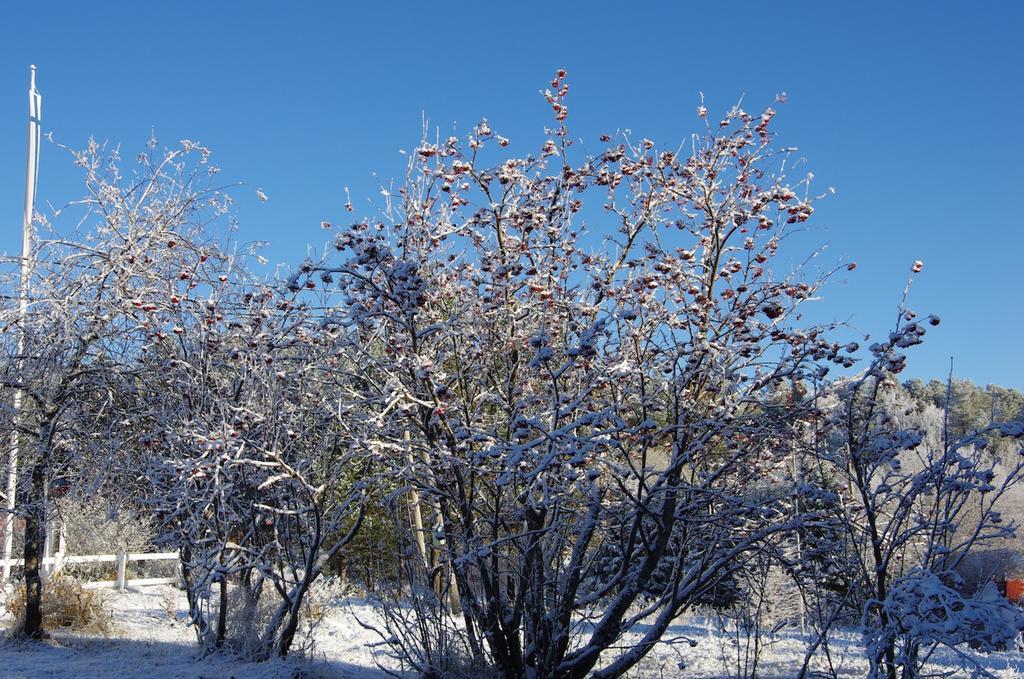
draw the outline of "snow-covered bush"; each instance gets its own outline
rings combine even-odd
[[[1007,601],[998,591],[994,583],[990,583],[973,597],[967,598],[946,584],[932,571],[915,569],[894,583],[879,608],[884,614],[887,626],[870,628],[867,639],[872,677],[886,677],[888,672],[882,661],[889,647],[896,647],[895,663],[903,668],[903,677],[919,677],[923,666],[936,645],[947,646],[962,658],[966,666],[981,667],[981,663],[973,659],[969,649],[976,649],[986,652],[1008,650],[1024,628],[1024,611]]]
[[[804,401],[773,409],[771,398],[802,378],[816,379],[828,363],[849,363],[825,327],[800,327],[798,308],[818,290],[822,278],[799,271],[776,275],[771,266],[789,231],[807,220],[812,211],[808,176],[788,185],[782,171],[790,151],[772,148],[771,108],[755,115],[734,107],[718,127],[706,126],[685,155],[630,136],[605,137],[594,155],[579,151],[566,128],[568,87],[560,71],[546,96],[556,122],[537,150],[512,156],[509,142],[483,120],[467,138],[425,139],[412,155],[406,185],[386,192],[384,214],[353,223],[336,236],[337,258],[309,264],[290,281],[295,288],[324,285],[335,294],[329,321],[346,328],[348,368],[353,374],[353,433],[362,448],[379,452],[389,474],[402,481],[412,507],[417,549],[395,552],[425,571],[414,583],[439,582],[455,599],[424,610],[458,610],[470,658],[509,676],[616,676],[630,669],[653,648],[671,621],[738,573],[751,553],[806,522],[793,508],[791,486],[781,483],[802,431],[791,425],[813,410]],[[644,635],[626,648],[617,642],[643,620]]]
[[[385,639],[389,648],[383,654],[399,668],[425,678],[487,679],[500,677],[501,673],[486,663],[479,652],[474,652],[471,639],[462,620],[452,614],[446,586],[439,592],[419,574],[409,573],[406,587],[384,586],[375,601],[380,612],[379,620],[361,623]],[[417,563],[414,557],[406,560],[410,564]]]
[[[151,507],[163,517],[165,542],[180,550],[183,578],[198,639],[205,646],[219,648],[232,638],[246,638],[242,650],[255,659],[287,655],[300,627],[304,599],[333,557],[346,546],[360,525],[362,498],[369,483],[369,456],[351,437],[343,362],[338,360],[336,331],[322,326],[295,292],[267,284],[234,283],[228,273],[225,282],[203,302],[196,316],[178,320],[184,329],[172,351],[153,354],[146,360],[150,371],[161,378],[165,387],[150,404],[146,472]],[[232,597],[225,594],[231,587],[245,592]],[[240,601],[243,610],[236,616],[231,609]]]
[[[930,657],[920,646],[939,642],[930,637],[906,632],[894,615],[907,613],[906,602],[938,581],[961,588],[956,571],[968,556],[989,544],[1013,536],[1015,527],[998,512],[1003,497],[1024,476],[1024,465],[1019,454],[1005,464],[985,454],[986,434],[1005,435],[998,424],[961,438],[952,437],[946,428],[926,427],[891,395],[898,387],[893,378],[905,366],[904,350],[921,342],[926,330],[913,312],[901,306],[899,326],[885,340],[871,345],[872,361],[861,375],[829,385],[828,391],[836,395],[822,412],[813,438],[817,451],[814,461],[840,481],[833,486],[840,499],[832,509],[850,539],[834,543],[837,553],[846,548],[857,564],[853,572],[861,582],[863,623],[869,631],[869,658],[875,675],[894,679],[901,668],[904,676],[917,676],[919,659]],[[947,587],[941,596],[961,596]],[[1008,619],[998,615],[989,621],[993,625]],[[1008,627],[1003,633],[1015,637],[1016,630]],[[930,316],[930,325],[938,325],[938,319]],[[933,599],[922,598],[923,606]]]
[[[225,609],[227,617],[222,647],[243,658],[258,659],[267,658],[267,643],[264,636],[267,629],[274,624],[275,616],[279,616],[277,599],[266,596],[255,596],[251,587],[239,586],[227,590],[228,605]],[[337,606],[342,592],[342,585],[334,579],[322,578],[313,582],[303,597],[297,628],[289,648],[289,654],[310,657],[316,649],[316,632],[332,609]]]

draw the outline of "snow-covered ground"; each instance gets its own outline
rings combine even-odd
[[[245,663],[224,655],[198,656],[194,632],[182,622],[186,618],[187,608],[183,593],[169,586],[148,586],[126,591],[106,593],[107,606],[112,614],[114,631],[109,637],[50,630],[54,638],[44,643],[0,641],[0,677],[15,679],[45,677],[110,677],[114,679],[196,679],[202,677],[206,679],[277,679],[333,677],[382,677],[387,675],[376,668],[368,645],[380,638],[358,626],[353,616],[375,615],[373,609],[365,604],[347,603],[325,619],[319,630],[317,659],[307,660],[299,658],[261,663]],[[170,617],[173,604],[175,617]]]
[[[247,664],[221,654],[200,659],[195,649],[193,632],[180,621],[185,617],[183,594],[167,586],[150,586],[131,591],[108,594],[108,606],[113,616],[114,632],[108,637],[57,631],[51,641],[43,643],[0,642],[0,677],[21,678],[54,677],[170,678],[245,679],[351,677],[361,679],[387,676],[375,665],[374,656],[383,661],[380,651],[369,646],[380,639],[356,623],[356,618],[371,622],[377,614],[371,605],[359,600],[347,600],[331,612],[318,630],[316,658]],[[677,624],[669,631],[678,643],[661,647],[629,676],[650,679],[661,677],[736,677],[735,648],[710,619],[696,618]],[[792,678],[802,658],[804,646],[797,635],[779,634],[770,639],[762,654],[758,675],[765,678]],[[832,659],[840,677],[863,677],[866,667],[856,634],[843,634],[832,646]],[[1024,653],[991,654],[985,661],[990,671],[1001,679],[1024,676]],[[950,654],[939,657],[938,662],[954,668]],[[170,613],[176,607],[176,620]]]

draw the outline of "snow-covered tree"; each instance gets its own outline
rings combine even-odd
[[[510,676],[616,676],[634,666],[659,640],[672,620],[744,566],[747,555],[806,522],[792,511],[790,486],[780,483],[797,431],[790,423],[811,409],[796,400],[786,412],[768,407],[772,394],[802,379],[820,377],[825,362],[849,363],[823,327],[799,327],[797,308],[816,292],[823,278],[798,271],[777,277],[771,264],[789,231],[813,212],[806,179],[790,187],[782,173],[789,151],[772,151],[771,108],[753,115],[737,107],[678,150],[658,151],[650,140],[605,136],[598,154],[578,153],[566,126],[568,85],[559,71],[545,95],[556,122],[538,151],[515,157],[503,150],[512,143],[483,120],[467,138],[425,139],[412,155],[406,184],[386,191],[384,218],[359,221],[337,235],[339,259],[313,264],[293,285],[324,281],[338,293],[334,315],[348,331],[350,363],[366,415],[360,433],[365,448],[396,451],[386,460],[419,500],[425,531],[430,531],[463,619],[465,654]],[[644,619],[641,640],[625,649],[616,643]],[[426,674],[444,671],[418,656],[408,660]]]
[[[178,331],[164,350],[150,352],[146,362],[163,387],[151,402],[146,476],[150,484],[147,495],[167,527],[166,541],[181,550],[182,566],[191,615],[200,642],[216,648],[231,642],[247,655],[259,659],[288,653],[299,625],[304,598],[330,558],[346,545],[358,527],[370,456],[350,434],[346,368],[337,355],[338,330],[312,314],[310,303],[283,285],[256,284],[225,275],[221,285],[198,305],[199,314],[178,318]]]
[[[966,557],[986,543],[1012,535],[1014,526],[997,511],[1002,497],[1020,479],[1024,469],[1020,456],[1020,423],[991,426],[964,436],[954,436],[936,413],[915,413],[894,378],[905,366],[905,350],[921,342],[925,332],[924,324],[939,325],[935,316],[920,321],[913,312],[901,307],[900,325],[885,340],[871,345],[872,359],[868,368],[856,378],[840,381],[830,387],[840,396],[829,417],[817,462],[840,479],[832,505],[849,538],[846,542],[859,565],[854,571],[867,597],[862,605],[872,676],[895,678],[899,670],[904,677],[917,677],[935,645],[945,644],[969,661],[971,655],[955,646],[968,642],[983,648],[992,648],[995,640],[1013,639],[1024,626],[1024,617],[1006,601],[998,602],[987,589],[968,600],[958,590],[962,584],[957,569]],[[987,433],[1015,442],[1019,453],[1004,464],[986,455]]]
[[[205,226],[225,213],[229,201],[209,182],[216,170],[208,161],[208,151],[186,140],[175,150],[161,151],[154,139],[132,168],[123,170],[119,153],[93,142],[84,150],[71,152],[76,163],[84,170],[87,194],[54,220],[39,219],[39,235],[34,239],[27,287],[29,303],[25,314],[16,306],[17,294],[4,295],[2,303],[4,387],[21,392],[21,408],[5,411],[4,424],[20,457],[17,511],[25,520],[24,567],[27,600],[21,630],[28,637],[45,636],[39,603],[41,590],[40,567],[51,493],[63,484],[98,485],[101,477],[130,446],[121,424],[133,411],[130,401],[139,389],[139,360],[160,328],[156,317],[174,294],[182,294],[201,282],[211,253],[206,250]]]

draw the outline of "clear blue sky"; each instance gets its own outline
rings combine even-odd
[[[711,111],[722,111],[743,94],[750,110],[770,103],[779,91],[790,95],[778,118],[781,144],[799,146],[822,189],[834,185],[838,194],[818,204],[816,238],[830,245],[825,258],[857,261],[858,269],[827,291],[829,317],[849,320],[860,334],[887,332],[912,261],[926,262],[912,293],[912,308],[944,318],[923,346],[913,350],[906,377],[944,377],[952,354],[957,376],[1024,389],[1021,258],[1024,254],[1024,150],[1018,117],[1024,108],[1024,10],[1019,2],[698,3],[668,2],[477,3],[7,2],[0,11],[0,212],[0,250],[18,250],[24,165],[27,65],[38,64],[45,129],[63,143],[82,146],[90,134],[137,152],[154,127],[161,140],[196,139],[212,147],[224,177],[246,182],[237,194],[243,238],[270,240],[273,262],[296,262],[324,237],[319,221],[344,219],[342,187],[350,186],[357,207],[376,197],[374,171],[382,178],[401,176],[405,161],[398,151],[418,141],[422,113],[443,130],[464,130],[484,116],[519,149],[533,148],[550,116],[538,93],[558,66],[570,70],[573,132],[591,141],[601,132],[625,129],[673,145],[694,130],[698,91],[704,91]],[[61,203],[76,196],[75,171],[55,147],[43,145],[41,198]],[[256,186],[271,198],[263,205],[255,200]]]

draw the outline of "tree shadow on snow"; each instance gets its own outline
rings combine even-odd
[[[373,679],[388,676],[377,668],[360,666],[337,660],[293,658],[263,662],[245,662],[227,653],[201,657],[194,644],[115,637],[90,637],[57,631],[49,641],[35,642],[7,639],[0,640],[0,677],[11,679],[117,677],[121,679],[318,679]]]

